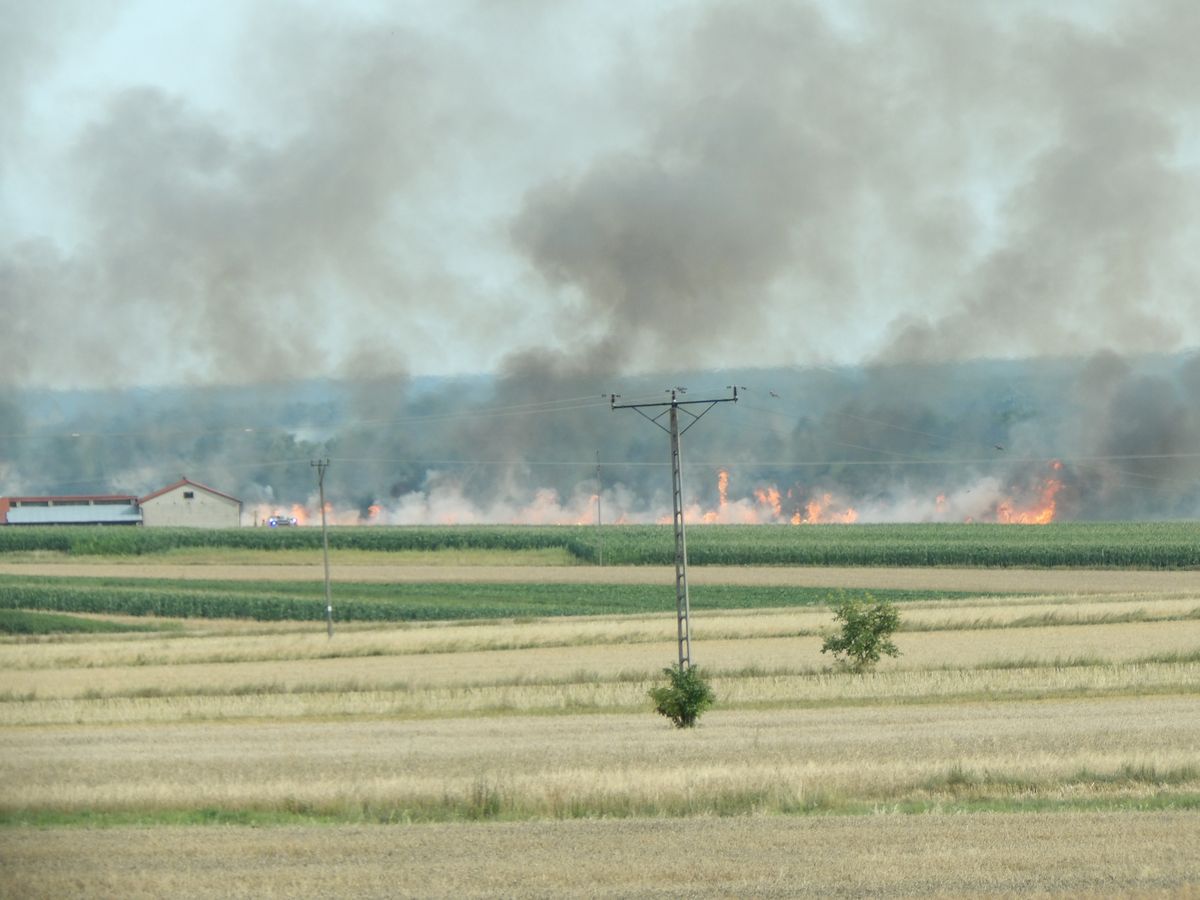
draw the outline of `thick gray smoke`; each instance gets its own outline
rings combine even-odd
[[[461,106],[482,101],[467,72],[439,63],[434,46],[403,31],[342,25],[330,34],[311,16],[264,24],[256,65],[244,64],[249,114],[274,122],[273,139],[258,138],[193,102],[152,85],[134,85],[110,95],[74,141],[62,165],[78,222],[78,236],[70,250],[44,237],[0,245],[0,304],[8,327],[0,331],[0,350],[10,382],[57,383],[56,371],[83,385],[135,384],[146,373],[180,383],[241,383],[320,375],[394,374],[406,370],[406,361],[387,338],[404,312],[435,301],[452,314],[451,293],[412,247],[414,224],[400,198],[419,192],[453,120],[473,118]],[[54,24],[49,20],[29,23],[31,31]],[[420,324],[408,319],[404,327],[420,334]]]
[[[1200,414],[1192,401],[1200,387],[1200,355],[1128,358],[1102,355],[1087,360],[970,362],[858,368],[671,373],[606,383],[629,399],[665,399],[663,384],[690,386],[686,398],[727,396],[726,383],[740,384],[739,402],[715,409],[684,438],[686,500],[692,522],[786,522],[869,521],[996,521],[1190,518],[1200,516]],[[246,500],[249,520],[296,506],[315,512],[313,459],[332,458],[326,485],[339,522],[419,523],[466,522],[587,523],[596,520],[597,464],[604,521],[660,521],[670,510],[667,436],[630,410],[611,411],[596,378],[521,379],[515,373],[504,379],[292,383],[253,388],[93,393],[23,392],[1,402],[0,493],[148,492],[186,475]]]
[[[514,230],[516,241],[553,284],[577,288],[585,304],[580,318],[604,324],[592,356],[627,366],[697,365],[731,356],[730,349],[788,334],[801,360],[838,358],[838,336],[877,334],[876,355],[882,362],[1073,354],[1105,347],[1138,354],[1177,347],[1199,316],[1194,245],[1200,189],[1196,166],[1200,59],[1183,35],[1200,34],[1200,6],[1187,2],[1114,5],[1115,14],[1070,21],[1043,6],[923,1],[864,5],[851,25],[839,24],[822,4],[718,4],[682,30],[672,68],[653,84],[643,102],[648,131],[644,145],[530,192]]]
[[[1183,0],[1056,5],[918,0],[879,3],[728,0],[658,5],[454,3],[381,8],[261,4],[224,10],[234,42],[216,73],[237,85],[236,98],[99,69],[94,89],[51,89],[86,49],[138,6],[0,2],[0,101],[0,361],[1,489],[7,492],[149,491],[186,473],[265,506],[309,501],[313,458],[332,456],[331,490],[352,516],[377,508],[395,520],[584,518],[600,453],[604,502],[613,515],[654,519],[665,505],[662,432],[605,410],[602,394],[655,395],[675,383],[720,394],[730,382],[748,386],[741,403],[687,436],[698,513],[721,507],[717,470],[729,468],[726,517],[810,516],[810,504],[872,518],[996,518],[1047,501],[1065,518],[1196,516],[1197,363],[1187,350],[1199,346],[1200,98],[1200,6]],[[482,371],[495,375],[440,383],[421,374]],[[84,111],[59,122],[55,103]]]
[[[6,3],[0,42],[0,170],[7,204],[55,204],[45,215],[0,215],[0,352],[6,382],[21,385],[238,384],[285,378],[491,370],[508,355],[520,370],[540,354],[546,371],[626,373],[753,364],[804,365],[1167,352],[1200,344],[1197,242],[1200,129],[1200,6],[1187,0],[1062,4],[902,0],[886,3],[726,0],[644,6],[608,14],[606,4],[487,4],[462,0],[441,8],[255,4],[222,10],[232,38],[216,74],[237,86],[234,98],[109,72],[86,92],[37,93],[136,6]],[[85,110],[57,124],[50,102]]]

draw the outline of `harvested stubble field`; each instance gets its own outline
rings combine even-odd
[[[697,569],[696,584],[928,590],[901,602],[900,656],[865,676],[833,671],[818,649],[832,618],[827,605],[694,612],[695,656],[712,678],[719,702],[694,731],[676,731],[651,712],[646,692],[675,654],[672,605],[657,614],[537,617],[488,621],[341,624],[331,641],[320,623],[96,617],[110,622],[173,625],[166,631],[15,636],[0,641],[0,896],[469,896],[473,895],[960,896],[965,894],[1178,895],[1200,892],[1200,702],[1200,584],[1195,571]],[[360,555],[354,568],[383,574],[362,583],[492,584],[645,584],[663,570],[561,566],[496,570],[493,558],[409,560],[417,571]],[[198,580],[284,581],[251,555],[235,566],[212,558],[182,566]],[[2,565],[7,575],[32,576],[46,564],[81,578],[97,575],[85,564],[27,559]],[[345,570],[335,570],[335,595],[352,589]],[[117,563],[130,576],[147,570]]]

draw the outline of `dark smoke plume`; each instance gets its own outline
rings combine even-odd
[[[1175,348],[1198,314],[1193,244],[1200,191],[1188,147],[1194,147],[1200,59],[1180,36],[1200,32],[1200,6],[1170,2],[1122,6],[1099,24],[1001,4],[922,3],[863,6],[860,27],[841,28],[816,4],[716,4],[681,28],[671,71],[648,88],[643,109],[648,126],[643,146],[531,191],[514,227],[515,241],[554,286],[577,288],[585,303],[579,318],[601,326],[591,357],[625,367],[702,366],[781,331],[795,337],[796,361],[838,358],[837,339],[877,332],[880,362],[1076,354],[1104,347],[1136,354]]]
[[[1066,7],[926,0],[854,4],[729,0],[665,6],[622,31],[598,10],[566,5],[462,3],[438,29],[387,11],[353,17],[333,7],[257,7],[229,64],[244,93],[236,107],[218,109],[154,83],[100,89],[64,152],[41,159],[28,124],[35,93],[76,42],[104,29],[79,6],[7,4],[0,39],[0,169],[6,201],[25,180],[62,184],[62,229],[21,230],[0,214],[0,378],[13,390],[0,408],[4,491],[151,490],[186,473],[263,505],[308,501],[313,457],[335,457],[330,487],[352,515],[391,510],[396,521],[463,516],[536,519],[530,500],[562,518],[584,515],[600,451],[606,508],[652,519],[664,505],[662,433],[606,411],[602,394],[657,395],[675,383],[720,394],[732,382],[750,387],[737,407],[687,437],[698,507],[719,504],[717,468],[728,467],[731,514],[758,514],[757,489],[785,515],[829,500],[872,518],[997,517],[1002,504],[1037,500],[1053,480],[1057,515],[1082,519],[1196,515],[1197,363],[1186,349],[1200,345],[1198,135],[1200,6],[1179,0]],[[447,382],[419,378],[418,353],[452,371],[496,374]],[[171,390],[117,390],[148,383],[177,385]]]
[[[604,520],[657,521],[670,511],[667,435],[630,411],[610,411],[601,384],[630,398],[665,399],[663,384],[689,386],[687,397],[726,396],[729,381],[740,384],[739,402],[716,409],[684,439],[686,498],[697,522],[708,512],[717,521],[823,521],[853,508],[859,521],[996,521],[1041,504],[1053,480],[1054,520],[1193,518],[1200,512],[1200,414],[1191,401],[1200,387],[1200,357],[1193,355],[1030,362],[997,361],[832,369],[678,372],[601,382],[592,376],[536,381],[516,378],[293,383],[264,387],[94,393],[20,392],[1,404],[0,493],[150,492],[184,474],[245,499],[251,517],[300,505],[314,511],[312,459],[332,457],[326,488],[340,522],[591,522],[595,518],[596,464],[600,461]],[[721,470],[729,473],[725,498],[718,491]]]
[[[504,356],[542,355],[547,373],[625,373],[757,364],[792,366],[1174,352],[1200,343],[1196,253],[1200,187],[1195,165],[1200,101],[1200,6],[1187,0],[1067,5],[910,0],[885,3],[721,0],[640,10],[629,22],[586,5],[460,3],[438,28],[394,10],[355,14],[319,6],[253,6],[234,18],[244,28],[225,75],[241,87],[237,102],[220,110],[155,83],[96,88],[84,123],[44,154],[28,126],[35,90],[78,55],[69,52],[120,18],[121,5],[6,3],[0,40],[0,163],[6,196],[22,197],[21,185],[52,182],[61,188],[48,226],[20,232],[0,215],[0,354],[5,382],[18,385],[240,384],[298,377],[389,376],[438,364],[438,371],[491,371]]]

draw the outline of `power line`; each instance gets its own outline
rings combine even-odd
[[[364,427],[382,427],[479,418],[500,418],[575,411],[606,406],[609,396],[597,394],[584,397],[563,398],[522,404],[478,408],[464,412],[435,413],[384,419],[347,419],[332,423],[314,423],[308,422],[292,425],[246,423],[210,428],[162,428],[114,431],[59,431],[47,433],[26,432],[20,433],[0,433],[0,440],[78,440],[86,438],[193,437],[221,434],[289,434],[305,428],[328,429],[346,429]]]

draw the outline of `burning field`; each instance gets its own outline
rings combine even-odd
[[[672,517],[671,468],[667,436],[644,421],[614,413],[605,390],[616,378],[543,367],[478,380],[313,383],[141,394],[16,395],[0,409],[6,452],[0,462],[0,494],[80,492],[142,494],[185,473],[244,501],[244,525],[295,519],[298,526],[320,524],[320,508],[311,459],[328,458],[326,519],[336,525],[657,523]],[[784,369],[621,377],[625,397],[661,400],[663,381],[708,385],[740,380],[738,403],[723,404],[683,437],[683,499],[687,524],[1001,523],[1007,524],[1200,518],[1200,417],[1191,398],[1200,393],[1200,356],[1183,356],[957,363],[829,370]]]
[[[781,489],[777,484],[750,486],[744,494],[731,496],[731,471],[720,467],[715,480],[715,503],[690,502],[683,508],[687,525],[721,524],[757,525],[772,524],[808,525],[911,522],[942,523],[967,522],[1044,525],[1058,520],[1059,497],[1064,488],[1064,464],[1056,460],[1032,468],[1046,470],[1044,475],[1006,486],[995,478],[984,478],[970,486],[926,497],[908,496],[903,501],[849,498],[838,492],[796,484]],[[538,489],[527,502],[509,498],[484,507],[470,502],[458,480],[438,478],[429,490],[406,493],[389,506],[372,502],[365,511],[326,504],[326,521],[335,525],[447,525],[501,523],[535,525],[638,524],[668,524],[673,520],[669,508],[645,507],[623,486],[587,495],[585,485],[565,499],[553,488]],[[320,507],[311,500],[307,504],[291,503],[281,515],[278,505],[256,504],[251,513],[254,524],[266,524],[284,514],[300,525],[321,525]]]

